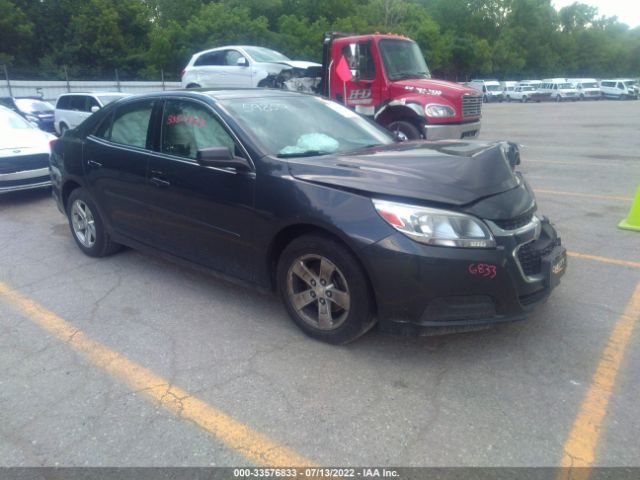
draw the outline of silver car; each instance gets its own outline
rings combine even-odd
[[[50,143],[56,137],[37,128],[38,127],[11,110],[0,106],[0,194],[13,191],[46,187],[51,184],[49,169]]]

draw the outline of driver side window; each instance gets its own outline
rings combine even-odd
[[[213,147],[228,147],[233,152],[238,153],[233,139],[207,107],[201,104],[187,100],[166,100],[164,107],[162,125],[161,152],[195,160],[198,150]]]

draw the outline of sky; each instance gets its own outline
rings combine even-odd
[[[580,4],[582,3],[597,7],[599,15],[612,16],[617,16],[619,21],[628,25],[632,28],[640,26],[640,2],[637,0],[578,0]],[[576,1],[576,0],[551,0],[557,10],[558,9],[570,5]]]

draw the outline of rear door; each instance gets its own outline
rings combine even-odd
[[[204,87],[225,88],[252,87],[252,75],[249,60],[237,50],[233,49],[225,49],[207,53],[200,56],[194,63],[194,67],[197,67],[197,79],[199,84]],[[237,62],[239,58],[245,58],[245,66],[239,66]]]
[[[125,103],[119,107],[100,124],[95,132],[87,138],[83,156],[86,181],[102,213],[114,232],[147,244],[150,227],[150,215],[146,203],[151,189],[146,178],[147,168],[153,142],[150,128],[156,103],[160,105],[160,101],[147,99],[138,101]]]
[[[153,215],[152,241],[156,247],[180,257],[250,281],[254,278],[257,263],[251,240],[252,227],[255,223],[253,207],[255,173],[201,166],[196,160],[197,150],[210,147],[229,147],[239,156],[248,157],[234,136],[209,105],[196,100],[175,98],[165,100],[161,123],[161,140],[156,154],[151,157],[149,164],[149,181],[155,191],[148,199]]]

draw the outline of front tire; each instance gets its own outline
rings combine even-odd
[[[67,202],[67,215],[70,228],[74,239],[79,248],[87,255],[91,257],[102,257],[114,253],[120,249],[120,245],[113,242],[107,232],[103,221],[95,204],[85,189],[79,188],[71,193]]]
[[[398,138],[403,141],[416,140],[421,139],[422,137],[417,127],[413,124],[407,121],[399,120],[400,121],[395,121],[389,124],[387,128],[394,133],[395,133]]]
[[[374,324],[372,296],[367,278],[362,268],[351,252],[339,242],[327,236],[319,235],[304,235],[291,242],[282,253],[277,268],[277,284],[283,303],[293,321],[309,336],[315,339],[332,344],[345,344],[354,340],[366,333]]]
[[[186,86],[187,89],[193,89],[200,88],[202,87],[198,84],[194,83],[191,83]]]

